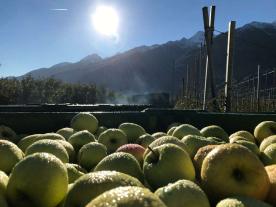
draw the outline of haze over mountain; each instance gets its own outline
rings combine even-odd
[[[199,82],[203,80],[205,64],[203,60],[200,71],[198,62],[200,45],[204,40],[204,32],[197,32],[194,36],[188,39],[184,38],[180,40],[168,42],[164,44],[149,46],[141,46],[108,58],[102,58],[96,54],[92,54],[75,63],[61,63],[48,68],[41,68],[30,72],[24,75],[30,75],[37,78],[53,77],[67,82],[82,83],[94,83],[117,91],[141,93],[146,92],[160,92],[162,91],[171,92],[173,86],[177,91],[181,86],[181,81],[186,75],[187,63],[189,66],[189,74],[193,74]],[[236,29],[235,38],[234,63],[234,79],[239,80],[245,77],[256,73],[258,63],[262,66],[261,70],[264,71],[276,67],[276,22],[270,23],[253,22]],[[213,48],[215,77],[218,84],[224,81],[225,74],[227,39],[227,33],[215,35]]]

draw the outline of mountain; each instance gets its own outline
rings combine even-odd
[[[150,92],[169,92],[173,90],[180,90],[182,83],[182,78],[189,74],[188,80],[194,81],[194,88],[198,84],[202,85],[204,74],[204,61],[202,61],[200,70],[198,61],[199,55],[200,45],[204,40],[204,32],[198,32],[189,39],[185,38],[174,41],[170,41],[164,44],[149,46],[141,46],[122,53],[117,54],[111,57],[103,58],[95,54],[90,55],[75,63],[63,63],[47,68],[43,68],[29,72],[24,75],[30,75],[37,78],[53,77],[64,81],[78,83],[93,83],[107,87],[114,90],[133,93]],[[234,58],[234,69],[233,74],[235,79],[239,80],[256,73],[258,63],[262,66],[262,71],[276,67],[276,22],[270,23],[253,22],[236,29],[235,35]],[[215,36],[213,45],[214,65],[214,72],[217,84],[223,83],[225,77],[227,38],[227,33],[223,33]],[[187,64],[190,70],[187,72]]]

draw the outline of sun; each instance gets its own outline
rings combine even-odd
[[[117,11],[112,7],[108,6],[98,6],[95,11],[92,15],[92,22],[94,27],[96,31],[103,35],[109,36],[111,37],[118,36],[119,18]]]

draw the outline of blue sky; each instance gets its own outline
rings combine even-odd
[[[92,53],[96,53],[103,57],[107,57],[120,52],[142,45],[148,45],[157,44],[192,36],[196,31],[203,30],[202,15],[201,10],[203,6],[209,6],[213,4],[217,6],[215,26],[219,30],[226,31],[229,20],[236,20],[238,27],[253,21],[271,22],[276,20],[276,0],[0,0],[0,76],[21,75],[31,70],[43,67],[49,67],[57,63],[68,61],[69,62],[75,62]],[[91,16],[93,12],[98,5],[106,5],[114,7],[118,12],[120,20],[119,31],[119,38],[116,42],[111,38],[100,35],[93,27],[91,20]],[[52,9],[68,9],[64,11],[57,11]]]

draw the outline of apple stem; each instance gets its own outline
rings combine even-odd
[[[154,151],[149,145],[148,148],[155,156],[157,160],[159,156],[158,152]]]

